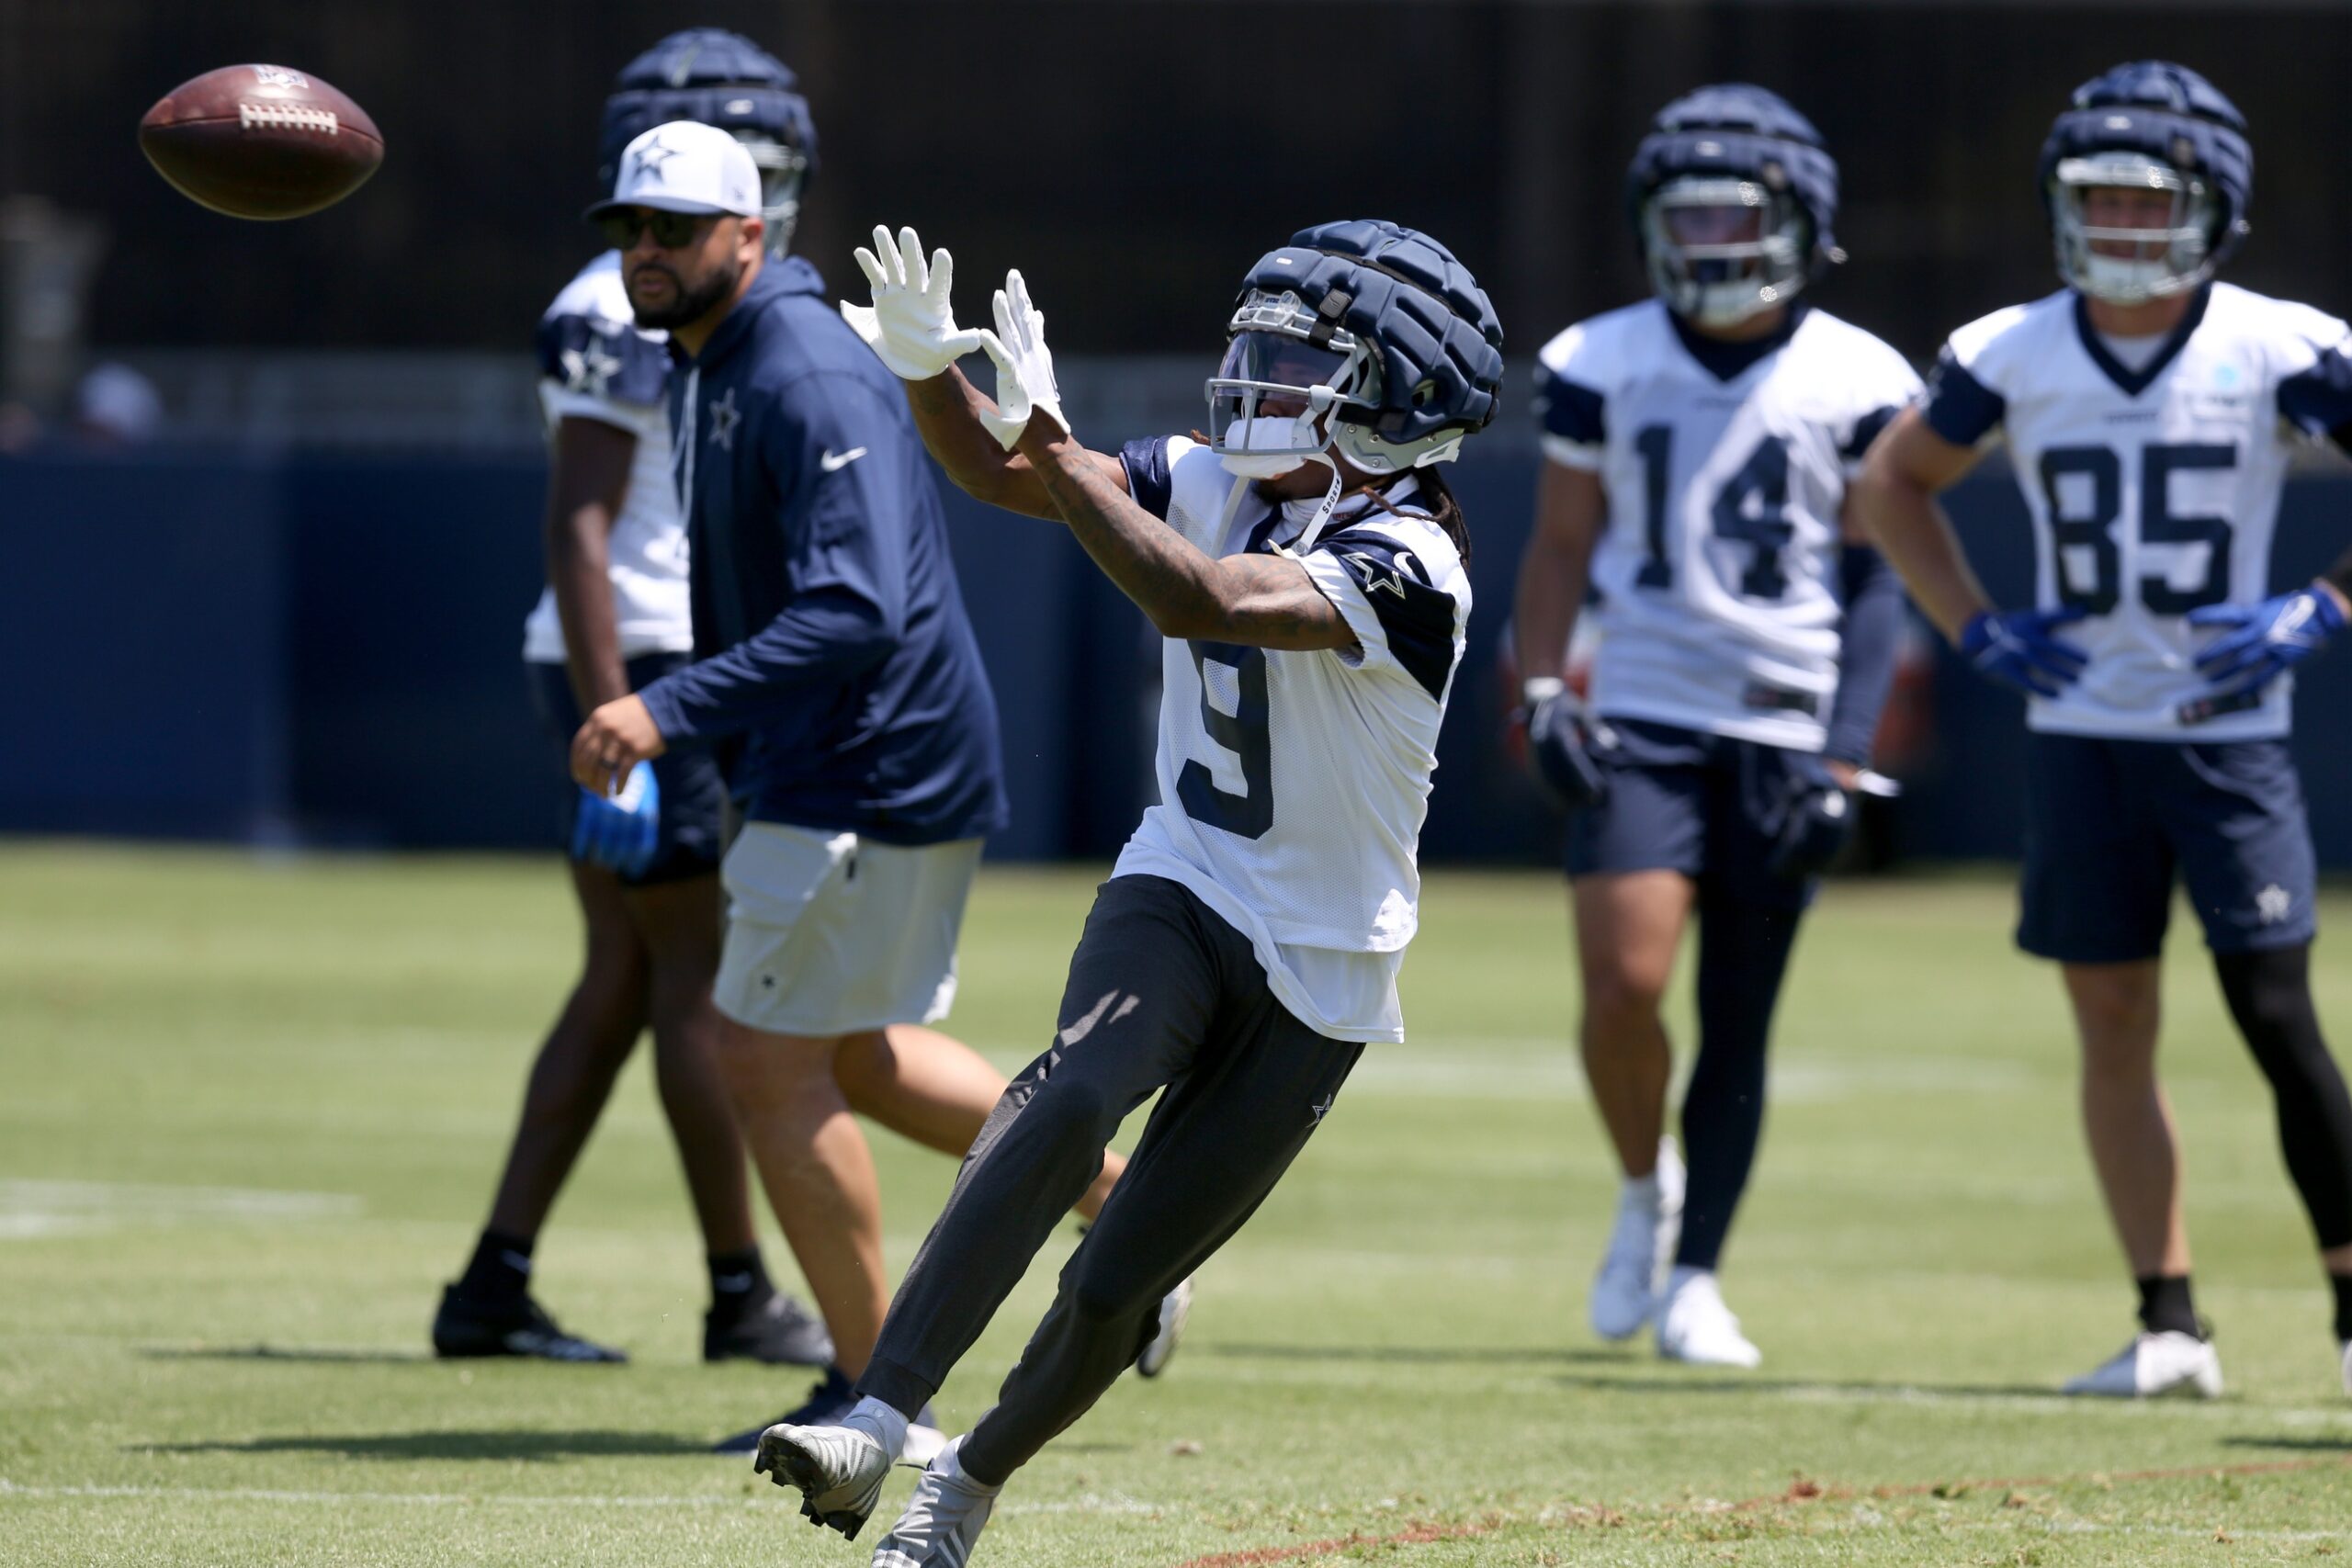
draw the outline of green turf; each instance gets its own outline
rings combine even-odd
[[[1010,1489],[982,1564],[1272,1562],[1321,1541],[1405,1568],[1465,1563],[1931,1562],[2005,1563],[2301,1561],[2352,1551],[2352,1406],[2339,1392],[2308,1234],[2278,1165],[2264,1089],[2225,1026],[2194,939],[2176,943],[2166,1068],[2188,1145],[2201,1302],[2217,1322],[2233,1393],[2216,1405],[2078,1406],[2048,1391],[2121,1342],[2132,1305],[2074,1128],[2069,1046],[2054,980],[2009,951],[2010,892],[1997,880],[1832,888],[1807,933],[1780,1031],[1775,1114],[1726,1282],[1768,1364],[1749,1377],[1692,1372],[1590,1338],[1582,1292],[1610,1217],[1611,1177],[1565,1038],[1574,1007],[1560,889],[1547,877],[1436,876],[1406,978],[1413,1043],[1372,1050],[1328,1126],[1256,1222],[1205,1270],[1189,1342],[1165,1380],[1124,1383]],[[0,846],[0,1562],[46,1563],[862,1563],[865,1553],[805,1527],[782,1495],[701,1446],[796,1402],[794,1375],[696,1363],[702,1269],[683,1192],[641,1064],[635,1066],[539,1249],[542,1294],[566,1321],[632,1349],[627,1369],[439,1365],[423,1357],[424,1322],[480,1222],[535,1037],[566,978],[573,930],[554,864],[490,860],[293,860],[21,843]],[[967,928],[959,1030],[1007,1067],[1043,1039],[1091,879],[1005,871],[983,877]],[[1044,1303],[1062,1235],[942,1395],[952,1425],[975,1418]],[[904,1262],[946,1187],[948,1163],[877,1133],[892,1259]],[[2352,971],[2319,965],[2326,1016],[2352,1020]]]

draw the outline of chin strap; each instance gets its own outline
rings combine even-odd
[[[1319,452],[1309,457],[1308,461],[1322,463],[1332,470],[1330,482],[1317,511],[1310,519],[1292,548],[1296,553],[1303,554],[1309,550],[1334,512],[1340,498],[1343,481],[1338,464],[1327,453]]]

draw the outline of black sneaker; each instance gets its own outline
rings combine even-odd
[[[446,1289],[431,1331],[435,1354],[442,1359],[519,1357],[580,1363],[624,1363],[627,1354],[564,1333],[537,1303],[525,1294],[506,1301],[489,1301],[461,1294],[454,1283]]]
[[[834,1347],[821,1320],[794,1297],[783,1292],[772,1292],[763,1302],[732,1314],[721,1324],[717,1307],[706,1314],[703,1357],[706,1363],[745,1359],[763,1363],[824,1368],[831,1364]]]
[[[823,1380],[813,1385],[805,1404],[763,1425],[731,1436],[714,1446],[713,1452],[729,1455],[751,1455],[758,1451],[762,1436],[773,1426],[784,1424],[804,1427],[839,1426],[859,1402],[851,1382],[837,1366],[827,1366]],[[925,1404],[910,1425],[899,1461],[919,1465],[927,1463],[947,1441],[931,1404]]]

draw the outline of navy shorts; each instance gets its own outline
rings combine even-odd
[[[716,873],[724,851],[723,818],[727,793],[719,768],[710,750],[698,747],[667,751],[652,762],[660,795],[659,840],[654,857],[643,873],[621,879],[630,886],[649,886]],[[560,842],[569,850],[582,795],[570,775],[570,746],[582,721],[564,664],[526,662],[532,696],[552,750],[557,776],[564,781]],[[639,690],[692,660],[685,653],[653,653],[628,660],[625,667],[631,691]]]
[[[1771,867],[1797,762],[1806,755],[1773,746],[1644,720],[1607,719],[1618,743],[1594,751],[1608,784],[1602,801],[1571,814],[1565,855],[1569,876],[1670,869],[1690,877],[1707,894],[1770,907],[1803,908],[1812,897],[1813,881],[1777,874]]]
[[[2124,963],[2156,957],[2166,929],[2176,873],[2184,883],[2214,953],[2237,953],[2302,945],[2314,937],[2315,859],[2300,782],[2284,739],[2202,743],[2132,740],[2033,733],[2027,743],[2028,833],[2018,942],[2027,953],[2069,964]]]

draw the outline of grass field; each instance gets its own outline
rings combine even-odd
[[[1170,1568],[1365,1559],[1397,1564],[2297,1562],[2352,1552],[2352,1404],[2338,1391],[2319,1275],[2274,1146],[2266,1093],[2226,1028],[2195,941],[2178,941],[2170,974],[2167,1072],[2188,1144],[2201,1303],[2217,1322],[2232,1395],[2214,1405],[2082,1406],[2048,1392],[2122,1342],[2132,1304],[2074,1127],[2069,1048],[2054,979],[2011,953],[2006,882],[1835,886],[1815,914],[1783,1013],[1764,1162],[1728,1260],[1727,1292],[1768,1358],[1758,1374],[1704,1374],[1592,1340],[1582,1290],[1605,1233],[1614,1186],[1566,1038],[1575,1006],[1559,889],[1548,877],[1435,876],[1406,979],[1413,1043],[1372,1050],[1324,1132],[1257,1220],[1206,1269],[1185,1350],[1159,1383],[1125,1382],[1015,1482],[982,1548],[982,1563]],[[436,1364],[424,1353],[425,1321],[481,1221],[530,1049],[565,980],[574,934],[555,864],[522,861],[293,859],[24,844],[0,846],[0,1561],[7,1563],[863,1564],[865,1552],[803,1525],[783,1494],[703,1446],[797,1401],[803,1376],[695,1361],[704,1283],[688,1210],[640,1061],[539,1247],[539,1291],[564,1322],[633,1350],[626,1369]],[[968,922],[958,1031],[1008,1068],[1043,1040],[1091,882],[1082,874],[988,874]],[[973,1420],[1042,1308],[1065,1232],[942,1395],[952,1426]],[[892,1260],[910,1256],[951,1177],[948,1163],[878,1134]],[[2352,1034],[2352,967],[2320,964],[2324,1013]]]

